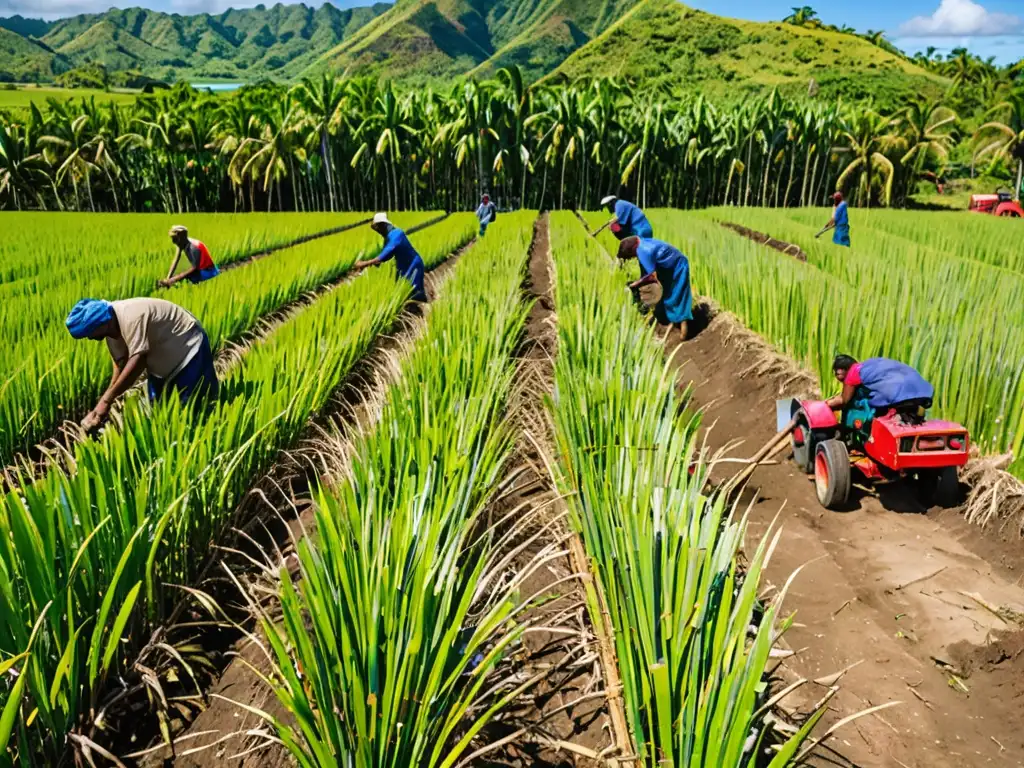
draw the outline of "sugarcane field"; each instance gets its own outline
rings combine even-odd
[[[81,2],[34,6],[11,0],[0,12],[0,464],[0,767],[52,768],[989,768],[1024,767],[1024,8],[1012,0],[917,0],[812,6],[659,0],[409,0],[262,6],[149,0],[133,8]]]

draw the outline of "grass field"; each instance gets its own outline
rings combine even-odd
[[[73,89],[42,86],[18,86],[15,90],[0,89],[0,110],[26,110],[35,102],[41,109],[50,98],[62,102],[81,99],[94,99],[99,103],[115,103],[124,104],[134,102],[138,95],[139,91],[108,91],[93,89]]]

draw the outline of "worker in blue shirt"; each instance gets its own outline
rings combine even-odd
[[[626,285],[629,290],[634,291],[647,284],[660,283],[663,295],[654,310],[654,318],[660,325],[670,325],[679,330],[679,341],[684,341],[688,334],[688,323],[692,318],[692,297],[688,259],[676,248],[665,242],[651,238],[628,237],[619,244],[618,258],[624,260],[635,258],[639,260],[643,277]]]
[[[642,238],[653,238],[653,230],[647,218],[641,209],[628,201],[619,199],[615,196],[606,196],[600,204],[613,214],[613,218],[603,226],[601,230],[610,226],[613,232],[620,240],[634,236]]]
[[[815,237],[819,237],[830,229],[834,229],[833,243],[845,247],[851,247],[848,207],[841,192],[836,192],[832,197],[834,205],[832,217],[827,224]]]
[[[423,260],[412,245],[404,231],[396,227],[389,221],[386,213],[376,213],[370,227],[384,238],[384,245],[379,255],[374,259],[356,262],[355,267],[360,269],[378,265],[394,259],[396,266],[396,277],[410,282],[413,287],[412,300],[417,301],[427,301],[424,283],[425,266]]]

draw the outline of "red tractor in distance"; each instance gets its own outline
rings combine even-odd
[[[966,427],[946,421],[907,417],[893,409],[871,419],[869,425],[858,422],[848,429],[836,417],[836,413],[822,401],[802,401],[790,400],[777,402],[779,421],[792,416],[794,426],[791,436],[794,461],[803,471],[814,475],[818,500],[826,509],[843,509],[848,502],[853,478],[871,483],[887,483],[906,478],[914,479],[925,503],[949,508],[959,504],[959,484],[957,470],[968,462],[969,438]]]
[[[969,211],[973,212],[989,214],[1003,217],[1020,218],[1024,217],[1024,211],[1019,202],[1013,199],[1012,193],[1004,190],[999,190],[994,194],[979,194],[971,196]]]

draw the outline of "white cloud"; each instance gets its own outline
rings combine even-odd
[[[9,16],[17,14],[29,18],[41,18],[49,20],[68,17],[86,13],[102,13],[111,7],[111,0],[0,0],[0,16]]]
[[[981,5],[971,0],[941,0],[939,7],[931,16],[917,16],[904,23],[899,29],[897,35],[904,37],[952,37],[975,36],[995,36],[1012,34],[1024,29],[1024,20],[1014,15],[988,11]]]

